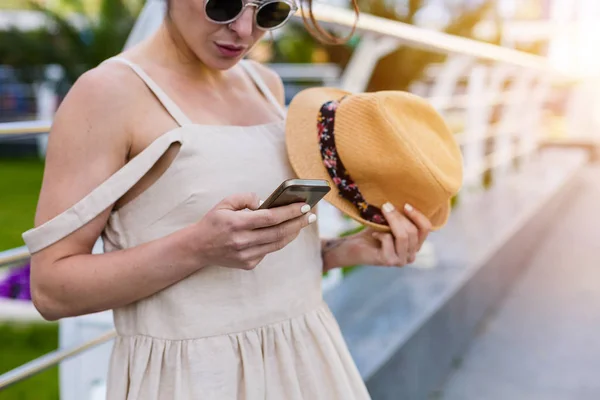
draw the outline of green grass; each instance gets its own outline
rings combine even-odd
[[[0,251],[24,245],[20,234],[26,230],[32,227],[43,171],[43,161],[36,159],[0,159]],[[42,355],[54,350],[58,347],[58,325],[53,323],[41,324],[16,324],[0,323],[0,374],[13,369]],[[59,400],[58,368],[54,367],[35,376],[14,385],[0,392],[0,400]]]
[[[35,211],[42,180],[43,170],[43,161],[38,159],[0,159],[0,251],[25,245],[20,235],[33,226]]]
[[[13,369],[44,354],[54,350],[58,347],[58,324],[52,323],[20,324],[14,322],[10,324],[0,324],[0,374]],[[59,400],[58,367],[53,367],[12,386],[0,392],[0,400]]]

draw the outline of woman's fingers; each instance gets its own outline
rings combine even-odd
[[[411,222],[407,220],[406,226],[408,250],[407,259],[407,263],[411,263],[415,261],[416,255],[420,248],[419,237],[419,231]]]
[[[252,237],[252,245],[257,246],[280,241],[291,236],[295,237],[304,228],[318,220],[316,214],[308,213],[308,214],[288,220],[278,225],[254,230],[249,233]]]
[[[419,251],[423,243],[431,231],[432,225],[429,219],[424,215],[409,204],[405,204],[404,209],[405,214],[411,221],[416,227],[418,231],[418,242],[417,251]]]
[[[310,224],[314,223],[318,217],[315,214],[310,213],[290,220],[276,226],[265,228],[256,229],[247,234],[250,239],[247,241],[248,245],[243,248],[244,254],[241,256],[245,259],[263,258],[266,254],[281,250],[297,237],[301,230]]]
[[[386,203],[382,207],[391,230],[394,237],[397,255],[406,261],[413,259],[420,246],[419,241],[419,231],[409,219],[405,215],[401,213],[390,203]]]
[[[310,205],[303,203],[293,203],[293,204],[267,209],[261,209],[255,210],[250,213],[236,214],[238,228],[247,230],[262,229],[278,226],[288,221],[296,219],[309,212],[310,210]]]
[[[407,246],[403,251],[397,252],[397,245],[393,235],[389,233],[374,232],[373,235],[374,238],[380,241],[381,245],[381,249],[380,264],[387,266],[401,266],[405,265],[407,261],[407,256],[408,250]]]
[[[394,242],[394,239],[390,233],[373,232],[373,237],[378,240],[381,244],[381,250],[379,254],[379,259],[377,264],[386,266],[390,267],[394,267],[399,265],[398,257],[396,253],[396,246]]]

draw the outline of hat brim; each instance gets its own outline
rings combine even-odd
[[[286,147],[290,163],[297,176],[302,179],[323,179],[328,181],[332,189],[325,197],[327,201],[349,217],[362,224],[379,231],[390,231],[390,226],[378,224],[363,219],[356,208],[352,203],[340,196],[337,187],[329,175],[322,161],[317,136],[317,119],[319,111],[324,103],[333,100],[337,100],[352,93],[340,89],[324,87],[316,87],[301,91],[293,98],[289,105],[286,120]],[[450,214],[450,201],[429,217],[433,230],[437,230],[445,224]]]

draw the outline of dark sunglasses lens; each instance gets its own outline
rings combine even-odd
[[[261,7],[257,13],[256,16],[257,23],[261,28],[268,29],[276,27],[286,20],[289,15],[291,11],[290,5],[284,2],[280,1],[275,1],[277,2],[272,2]]]
[[[209,0],[206,4],[205,12],[208,17],[212,20],[216,22],[223,22],[228,21],[234,18],[239,14],[241,10],[243,5],[242,0]]]

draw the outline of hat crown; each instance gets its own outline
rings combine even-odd
[[[372,190],[373,196],[364,195],[369,202],[382,203],[388,199],[401,198],[416,204],[429,204],[433,207],[454,194],[459,190],[462,180],[462,160],[460,150],[453,135],[439,114],[425,101],[418,97],[408,93],[395,91],[385,91],[352,96],[341,103],[336,114],[335,125],[336,144],[340,155],[348,171],[359,187],[380,188]]]
[[[430,172],[446,193],[452,195],[460,189],[463,171],[462,156],[460,149],[453,134],[444,120],[430,104],[421,98],[409,93],[397,92],[382,92],[378,97],[382,106],[382,117],[389,122],[389,135],[396,138],[398,142],[393,142],[390,136],[390,143],[395,145],[397,150],[404,149],[411,152],[416,159]],[[393,151],[391,145],[386,150]]]
[[[333,130],[337,152],[347,171],[368,203],[377,207],[388,201],[400,207],[409,202],[430,218],[435,226],[439,227],[444,224],[447,217],[449,199],[459,191],[463,177],[463,164],[460,148],[454,136],[441,116],[427,101],[410,93],[398,91],[385,91],[355,94],[316,87],[296,96],[290,107],[292,119],[296,117],[295,110],[304,107],[305,134],[313,135],[310,112],[315,123],[320,107],[329,100],[339,100],[344,97],[335,111]],[[354,206],[332,193],[327,199],[344,211],[350,213]],[[295,150],[291,141],[288,146],[292,159],[299,159],[301,149]],[[318,154],[318,137],[309,138],[305,142],[314,141],[312,149]],[[311,175],[327,173],[321,165],[312,169]],[[300,162],[292,161],[298,167],[295,171],[303,177],[310,177],[301,169]],[[322,163],[322,159],[314,157],[305,162]]]

